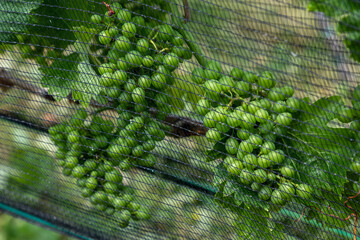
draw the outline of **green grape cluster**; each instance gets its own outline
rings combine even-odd
[[[287,128],[293,121],[293,116],[300,108],[300,101],[293,97],[294,91],[290,86],[276,87],[276,82],[272,74],[268,72],[259,77],[253,74],[246,73],[236,67],[227,75],[223,74],[220,63],[213,61],[208,61],[206,68],[194,68],[192,75],[193,81],[204,86],[206,96],[197,102],[197,113],[204,116],[203,121],[204,125],[209,128],[206,134],[207,139],[213,143],[213,149],[220,143],[224,145],[224,163],[230,176],[235,177],[236,181],[247,186],[257,193],[259,198],[281,206],[294,197],[296,193],[295,185],[292,180],[297,172],[291,167],[285,164],[285,153],[277,145],[277,138],[286,134]],[[313,190],[308,185],[300,186],[300,195],[307,198]]]
[[[190,59],[192,55],[191,51],[184,46],[184,41],[181,35],[169,25],[160,23],[153,19],[144,19],[144,17],[136,15],[128,9],[123,8],[118,4],[114,8],[115,14],[104,18],[98,15],[92,15],[91,20],[95,23],[106,23],[106,28],[103,24],[98,29],[99,33],[98,40],[104,49],[108,50],[104,62],[97,69],[101,76],[100,83],[102,90],[100,94],[104,99],[112,99],[120,109],[125,109],[140,113],[148,110],[148,106],[156,106],[158,113],[158,118],[164,118],[171,110],[169,104],[170,99],[163,92],[175,82],[172,73],[184,59]]]
[[[131,165],[131,160],[128,156],[125,161],[121,161],[117,158],[112,158],[113,154],[108,149],[114,150],[114,145],[113,143],[116,138],[113,133],[115,129],[113,122],[109,120],[105,120],[101,117],[96,115],[92,117],[90,125],[86,126],[85,120],[88,116],[87,112],[82,109],[77,112],[68,122],[64,122],[53,127],[49,131],[52,139],[58,148],[56,156],[59,160],[59,164],[62,168],[63,174],[67,176],[71,176],[77,179],[77,184],[81,189],[81,195],[88,198],[93,205],[99,210],[105,212],[106,214],[118,216],[121,227],[126,227],[131,219],[135,220],[146,219],[150,217],[146,210],[138,204],[134,202],[134,194],[133,190],[122,183],[123,177],[119,169],[125,171],[129,169]]]
[[[81,189],[82,196],[89,198],[90,202],[99,210],[118,217],[121,227],[127,227],[130,219],[137,220],[150,217],[146,210],[136,203],[131,188],[122,183],[123,177],[120,171],[128,171],[132,166],[153,167],[156,162],[156,157],[151,152],[155,147],[157,141],[162,141],[165,137],[166,126],[160,122],[170,113],[170,97],[165,94],[166,89],[175,82],[172,73],[184,59],[188,59],[192,57],[190,50],[186,48],[184,40],[180,34],[170,26],[165,24],[159,24],[160,12],[156,18],[143,19],[144,17],[135,15],[131,10],[137,7],[133,5],[127,5],[124,9],[119,3],[115,3],[110,6],[116,12],[111,17],[106,11],[105,16],[91,15],[91,21],[97,25],[98,34],[96,39],[106,56],[97,60],[101,62],[95,69],[99,74],[99,82],[100,94],[94,99],[101,103],[111,104],[112,108],[116,109],[119,115],[115,123],[110,120],[105,120],[99,115],[100,111],[90,117],[85,110],[80,110],[68,121],[52,127],[49,131],[55,144],[58,148],[56,155],[60,162],[64,175],[71,176],[77,179],[77,184]],[[150,114],[150,107],[156,107],[157,111]]]

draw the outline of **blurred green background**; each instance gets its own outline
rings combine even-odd
[[[69,240],[74,239],[67,236],[59,234],[51,230],[35,225],[23,220],[18,218],[14,218],[14,217],[4,213],[0,214],[0,240],[58,240]]]

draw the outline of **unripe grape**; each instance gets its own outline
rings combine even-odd
[[[86,188],[91,189],[95,189],[98,185],[97,179],[95,177],[91,177],[87,179],[85,184]]]
[[[135,88],[132,92],[132,98],[134,102],[140,104],[144,102],[145,98],[145,92],[142,88],[138,87],[139,88]]]
[[[255,116],[248,113],[244,113],[241,117],[242,123],[241,121],[240,127],[246,129],[252,129],[254,126],[256,122],[256,120]]]
[[[286,86],[281,88],[281,92],[285,95],[286,98],[292,97],[294,93],[294,89],[293,88],[289,86]]]
[[[285,167],[282,167],[280,171],[281,173],[284,177],[293,178],[295,175],[295,170],[291,167],[287,166],[283,166]]]
[[[227,112],[226,108],[224,107],[217,107],[214,111],[213,109],[214,114],[213,115],[213,120],[217,122],[226,123],[228,113]]]
[[[254,171],[254,174],[252,179],[256,182],[260,184],[266,182],[267,180],[267,172],[265,170],[261,169],[258,169]]]
[[[227,152],[227,153],[232,154],[236,154],[238,150],[239,144],[237,140],[233,138],[228,138],[225,144],[225,148]]]
[[[311,186],[304,184],[299,184],[296,189],[296,194],[300,197],[304,199],[310,199],[312,198],[312,194],[313,190]]]
[[[275,113],[282,113],[286,111],[287,111],[288,108],[285,102],[283,101],[280,101],[276,102],[273,104],[273,108],[272,108]]]
[[[111,42],[112,38],[110,36],[109,32],[106,30],[99,33],[99,39],[98,39],[100,43],[105,45]]]
[[[153,66],[154,64],[154,59],[150,56],[145,56],[142,61],[142,63],[144,66],[149,68]]]
[[[136,44],[136,47],[137,51],[144,55],[148,52],[149,48],[149,44],[148,40],[143,38],[144,39],[139,39]]]
[[[280,124],[286,126],[290,125],[290,124],[292,121],[292,115],[290,113],[286,112],[285,113],[281,113],[277,116],[275,121]]]
[[[270,90],[267,97],[271,100],[275,102],[277,101],[281,101],[285,99],[285,97],[281,91],[281,89],[279,88],[274,88]]]
[[[144,153],[145,153],[142,145],[139,145],[135,147],[132,151],[132,155],[135,157],[140,157],[144,155]]]
[[[274,81],[273,80],[268,78],[264,76],[263,77],[259,77],[257,82],[259,86],[265,90],[267,90],[273,87],[274,83]]]
[[[249,83],[242,81],[238,81],[240,82],[236,82],[235,88],[233,90],[240,96],[244,96],[248,95],[251,90],[251,85]]]
[[[103,184],[104,191],[109,194],[113,194],[118,192],[118,184],[116,183],[111,182],[107,182]]]
[[[261,103],[258,101],[252,101],[248,103],[248,109],[247,109],[250,114],[255,114],[256,111],[260,109],[261,109]]]
[[[245,152],[250,153],[252,153],[254,148],[253,149],[253,145],[250,143],[246,141],[242,141],[239,145],[239,149],[240,149]]]
[[[211,68],[208,68],[204,69],[204,74],[203,72],[204,78],[209,80],[210,79],[218,80],[220,78],[221,74],[215,67],[215,69]]]
[[[243,158],[243,164],[246,169],[251,170],[252,170],[258,166],[258,162],[257,157],[253,154],[246,154]]]
[[[242,163],[240,162],[242,161],[235,161],[233,162],[229,165],[227,167],[228,172],[230,172],[232,174],[236,175],[240,175],[242,171],[243,167],[244,168]]]
[[[237,137],[242,140],[246,140],[250,137],[251,133],[250,132],[246,130],[238,129],[237,132]]]
[[[80,140],[80,135],[78,131],[73,131],[69,133],[68,137],[67,141],[68,139],[68,142],[73,143],[79,142]]]
[[[235,111],[231,113],[230,113],[227,118],[226,122],[230,127],[234,127],[234,128],[238,127],[241,123],[242,120],[240,119],[241,115],[242,114],[238,114],[240,113]]]
[[[296,112],[296,111],[300,110],[300,101],[298,99],[294,98],[288,98],[286,101],[286,103],[288,107],[287,111],[288,111],[292,113]]]
[[[285,155],[283,151],[281,150],[278,150],[274,151],[270,151],[267,156],[267,157],[271,162],[272,160],[272,164],[281,164],[285,159]]]
[[[240,174],[239,177],[240,182],[245,185],[250,185],[253,181],[253,173],[250,171],[246,169],[243,169]]]
[[[268,155],[262,155],[260,156],[259,156],[257,160],[258,164],[259,167],[264,168],[268,168],[272,165],[272,161],[270,161]]]
[[[282,198],[282,195],[280,191],[279,190],[275,190],[272,192],[271,199],[272,203],[279,206],[282,206],[286,204],[286,200]]]
[[[261,184],[257,183],[258,182],[253,182],[251,185],[251,189],[254,191],[259,191],[261,188]]]
[[[216,142],[221,140],[221,133],[218,131],[214,129],[209,129],[206,134],[206,138],[210,141],[212,142]]]
[[[208,80],[207,80],[204,85],[205,89],[205,91],[209,93],[210,94],[212,94],[221,93],[222,89],[222,88],[221,84],[217,81],[212,79]]]
[[[289,200],[294,197],[295,193],[295,189],[293,185],[289,183],[285,183],[287,182],[283,183],[279,186],[279,191],[281,192],[282,198]]]
[[[230,75],[234,78],[234,80],[238,81],[241,80],[244,75],[244,74],[243,70],[242,70],[238,68],[233,68],[231,71]]]
[[[223,123],[216,123],[216,128],[219,132],[224,133],[225,133],[229,132],[231,128],[229,128],[231,127]]]
[[[174,31],[171,26],[164,24],[166,25],[159,25],[157,31],[158,29],[158,34],[156,39],[160,40],[161,41],[165,41],[163,42],[169,41],[173,38],[174,34]]]
[[[91,21],[96,24],[100,24],[102,20],[101,16],[97,15],[92,15],[91,17]]]
[[[265,98],[264,98],[260,100],[259,101],[260,105],[262,108],[267,110],[271,108],[272,104],[272,102]]]
[[[136,33],[136,27],[133,23],[127,22],[128,23],[124,23],[122,27],[122,32],[123,36],[127,37],[128,38],[134,38]]]
[[[227,76],[224,76],[220,78],[219,81],[222,87],[222,89],[225,93],[226,92],[232,89],[235,85],[235,83],[233,79]]]
[[[267,177],[269,181],[276,181],[276,174],[272,173],[273,172],[268,172],[268,173]]]
[[[125,55],[125,59],[129,66],[130,67],[134,68],[139,67],[142,65],[142,59],[143,59],[141,54],[137,51],[130,51]]]
[[[120,30],[116,27],[111,27],[108,31],[110,37],[116,37],[114,36],[118,35],[119,31]]]
[[[100,65],[98,69],[99,73],[102,75],[106,73],[113,73],[116,67],[113,63],[104,63]]]
[[[128,10],[124,9],[120,9],[117,13],[117,15],[116,15],[120,23],[125,23],[131,21],[131,14]]]
[[[114,48],[119,50],[125,53],[129,52],[132,48],[132,46],[131,42],[127,37],[123,36],[119,36],[116,40],[113,46],[114,46]]]
[[[199,113],[199,114],[204,116],[206,114],[210,111],[211,106],[211,102],[209,100],[205,99],[200,99],[197,104],[196,109],[197,113]]]
[[[264,155],[268,154],[272,151],[275,150],[275,144],[272,142],[267,141],[265,142],[261,145],[260,154],[264,154]]]
[[[257,134],[253,134],[248,138],[247,142],[251,143],[253,144],[253,148],[256,149],[261,145],[263,141],[261,136]]]
[[[178,67],[179,63],[179,57],[174,53],[169,53],[165,55],[163,61],[165,67],[171,71],[175,70]]]
[[[267,123],[267,119],[269,118],[269,114],[266,110],[262,109],[260,109],[256,111],[254,115],[255,116],[257,121],[261,123]]]
[[[260,190],[258,194],[259,198],[265,201],[270,199],[270,198],[272,195],[273,189],[272,191],[271,187],[267,186],[263,186]]]
[[[193,54],[191,50],[189,49],[184,49],[182,57],[184,60],[190,60],[191,59]]]
[[[115,183],[121,183],[123,178],[120,172],[116,170],[112,170],[111,172],[106,172],[105,175],[105,179],[110,182]]]
[[[86,168],[82,166],[78,165],[79,166],[74,167],[72,172],[72,176],[76,178],[82,178],[86,173]]]
[[[153,154],[149,154],[147,155],[143,158],[138,158],[137,161],[138,164],[145,167],[153,167],[156,163],[156,158]]]

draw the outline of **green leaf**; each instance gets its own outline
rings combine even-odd
[[[226,156],[224,153],[226,153],[225,144],[225,143],[227,139],[226,136],[219,141],[214,144],[212,148],[206,150],[205,153],[207,157],[205,161],[208,162],[214,161],[220,158],[222,158]]]
[[[224,183],[228,177],[229,174],[228,173],[226,168],[225,167],[223,162],[222,162],[216,166],[214,173],[213,185],[216,187],[218,187],[220,189],[222,186],[222,193],[224,190]]]
[[[16,36],[13,34],[21,32],[25,32],[29,25],[29,24],[33,23],[33,19],[30,13],[33,10],[41,6],[42,0],[25,0],[17,2],[18,1],[3,0],[0,5],[0,41],[8,41],[12,40]]]
[[[77,68],[80,61],[80,57],[78,53],[73,53],[68,56],[64,56],[64,57],[53,62],[53,64],[49,67],[41,67],[40,70],[45,74],[41,81],[44,87],[49,88],[49,93],[53,95],[57,101],[63,98],[67,97],[70,93],[75,82],[78,78],[79,73],[77,72]]]
[[[49,67],[43,67],[39,69],[46,75],[42,79],[43,86],[49,88],[49,93],[53,95],[58,100],[67,97],[72,90],[72,95],[75,100],[79,100],[84,107],[88,106],[92,97],[98,95],[101,89],[99,86],[98,77],[95,72],[92,68],[88,60],[81,56],[77,53],[73,53],[69,55],[57,60]]]
[[[258,207],[269,211],[270,205],[267,201],[260,200],[257,193],[243,186],[241,187],[237,187],[237,190],[235,194],[235,198],[238,203],[242,202],[245,203],[246,206],[254,207]]]
[[[74,83],[73,88],[73,96],[74,100],[79,100],[81,104],[85,107],[88,107],[92,97],[97,96],[100,92],[101,90],[99,82],[99,78],[96,74],[92,67],[90,65],[89,61],[82,61],[78,66],[78,73],[79,71],[78,80]]]
[[[308,5],[308,10],[311,11],[317,11],[322,12],[326,15],[329,16],[333,16],[331,17],[342,15],[352,11],[355,9],[359,9],[360,5],[355,1],[351,0],[311,0]]]
[[[297,153],[292,155],[296,158],[296,168],[300,173],[301,181],[317,188],[323,189],[327,191],[318,191],[325,196],[330,192],[336,193],[340,198],[344,188],[344,185],[347,181],[346,174],[346,170],[351,162],[350,159],[353,155],[354,151],[354,143],[349,139],[353,139],[353,134],[349,128],[333,128],[328,126],[330,121],[336,117],[335,115],[339,110],[342,105],[340,97],[335,96],[328,98],[322,98],[313,104],[304,106],[304,111],[300,113],[296,121],[292,124],[289,133],[292,139],[286,139],[286,143]]]

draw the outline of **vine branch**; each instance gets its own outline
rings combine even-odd
[[[199,136],[203,136],[207,133],[207,128],[199,121],[194,120],[190,118],[170,114],[165,117],[164,123],[172,127],[170,131],[173,137],[179,137]],[[35,94],[47,100],[52,102],[56,101],[54,96],[48,93],[46,89],[38,87],[30,83],[19,76],[0,67],[0,87],[3,91],[7,91],[11,88],[16,88],[30,92],[30,93]],[[100,109],[106,107],[111,109],[111,105],[105,106],[94,101],[92,101],[90,105],[93,107]],[[71,92],[67,97],[70,103],[79,104],[79,102],[73,100]],[[154,116],[158,110],[154,108],[150,108],[150,114]],[[56,122],[52,123],[56,125]]]

